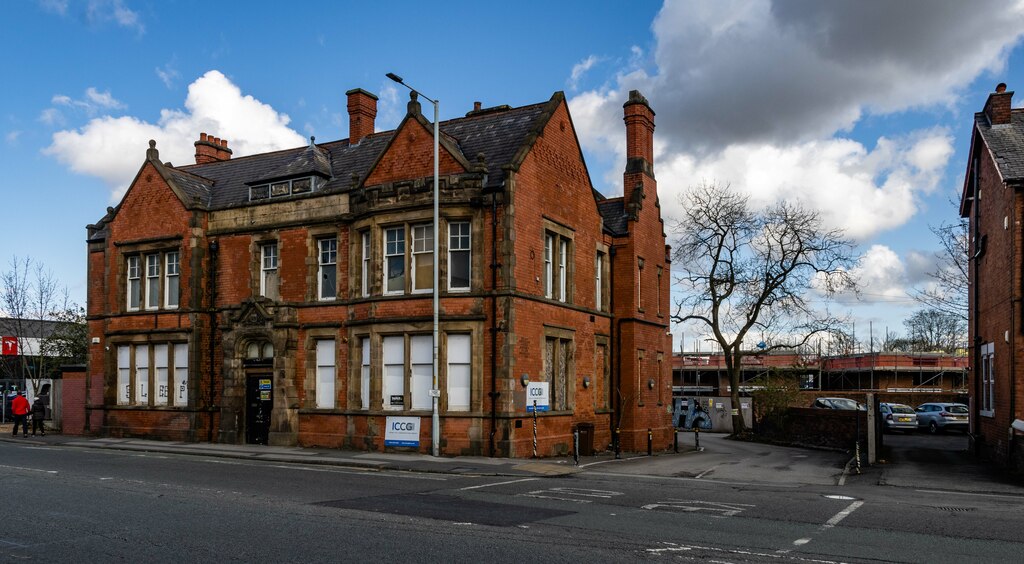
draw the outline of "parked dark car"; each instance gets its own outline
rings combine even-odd
[[[967,405],[956,403],[946,403],[937,402],[920,404],[916,409],[917,423],[919,427],[925,428],[932,434],[949,429],[954,429],[967,432],[969,423],[969,411]]]
[[[848,398],[826,397],[822,397],[815,400],[811,407],[816,408],[840,410],[866,410],[866,406],[854,400]]]
[[[913,432],[918,428],[918,422],[915,410],[909,406],[903,404],[893,403],[879,403],[879,415],[883,423],[883,429],[887,432],[898,431]]]

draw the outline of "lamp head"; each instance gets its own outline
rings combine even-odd
[[[402,77],[399,76],[393,73],[388,73],[387,72],[386,77],[397,83],[404,84]]]

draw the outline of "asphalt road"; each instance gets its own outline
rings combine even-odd
[[[651,476],[598,465],[572,476],[523,478],[399,472],[21,444],[1,442],[0,473],[6,517],[0,540],[0,561],[91,562],[363,562],[528,562],[597,561],[837,562],[884,561],[919,562],[1018,562],[1024,546],[1019,532],[1024,524],[1024,496],[970,493],[849,483],[845,485],[719,480],[712,476]]]

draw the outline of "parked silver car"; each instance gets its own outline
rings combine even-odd
[[[932,434],[949,429],[954,429],[967,432],[969,423],[969,413],[968,406],[960,403],[951,403],[936,402],[920,404],[916,409],[918,427],[925,428]]]
[[[913,432],[918,428],[918,421],[914,409],[907,405],[895,403],[879,403],[879,414],[883,423],[883,428],[885,432],[898,431]]]
[[[848,398],[830,397],[822,397],[815,400],[811,407],[816,408],[843,410],[866,410],[866,406],[854,400]]]

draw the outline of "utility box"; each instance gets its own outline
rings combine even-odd
[[[579,437],[579,442],[578,451],[581,456],[594,456],[594,425],[590,423],[578,423],[576,427]]]

